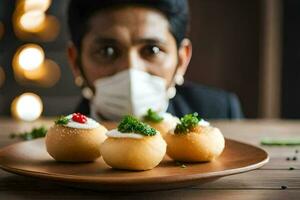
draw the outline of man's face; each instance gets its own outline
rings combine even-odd
[[[153,9],[138,7],[124,7],[122,8],[102,11],[92,17],[89,21],[89,29],[82,41],[82,49],[79,56],[83,70],[90,85],[92,86],[95,80],[101,78],[113,75],[123,70],[131,68],[135,68],[163,78],[171,85],[174,74],[178,65],[178,52],[175,39],[169,30],[169,25],[167,19],[159,12]]]

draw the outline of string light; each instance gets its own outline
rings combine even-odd
[[[33,121],[39,118],[41,115],[43,108],[43,106],[41,98],[37,95],[33,93],[25,93],[15,98],[11,106],[11,109],[13,116],[21,120],[26,121]]]
[[[57,17],[50,15],[46,13],[47,10],[50,6],[52,2],[51,0],[18,0],[16,4],[16,8],[13,15],[13,26],[15,34],[17,37],[23,40],[37,40],[41,41],[46,42],[54,41],[57,37],[60,31],[60,23]]]
[[[45,59],[45,60],[41,66],[36,70],[28,71],[25,70],[23,73],[25,79],[32,81],[41,87],[51,87],[55,85],[59,80],[61,75],[60,68],[54,61],[49,59]]]
[[[37,32],[41,31],[42,28],[46,17],[44,12],[39,10],[32,10],[34,11],[25,12],[20,18],[20,25],[23,30],[31,32]]]
[[[21,49],[21,51],[17,51],[18,63],[19,65],[22,69],[32,71],[30,70],[35,70],[41,66],[41,65],[44,61],[45,55],[43,49],[39,46],[35,44],[30,44],[23,46]]]
[[[16,81],[23,85],[29,84],[32,85],[32,84],[37,85],[41,87],[51,87],[55,85],[59,81],[61,74],[60,68],[56,62],[50,59],[45,58],[44,50],[39,46],[35,44],[25,44],[17,50],[13,58],[12,67],[13,65],[13,70]]]
[[[25,12],[35,10],[39,10],[45,12],[49,7],[51,3],[51,0],[25,0],[24,3],[24,8]]]
[[[45,87],[51,87],[53,86],[59,81],[61,74],[60,68],[56,62],[50,59],[45,59],[44,64],[43,62],[43,67],[45,75],[41,77],[41,78],[37,80],[40,85],[40,86]]]

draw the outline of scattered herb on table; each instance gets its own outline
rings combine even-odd
[[[10,134],[10,138],[17,138],[25,140],[30,140],[38,138],[45,137],[47,132],[47,130],[44,126],[40,126],[42,127],[34,128],[30,131],[23,132],[19,133],[12,133]]]
[[[118,131],[120,131],[122,133],[135,133],[147,136],[153,136],[157,133],[155,129],[144,123],[140,121],[136,118],[128,115],[124,117],[118,126]]]
[[[262,139],[261,141],[261,145],[274,146],[293,146],[300,145],[300,140],[299,138],[297,139]]]

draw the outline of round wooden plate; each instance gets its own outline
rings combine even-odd
[[[232,140],[226,138],[226,148],[220,157],[216,160],[212,162],[202,163],[184,163],[185,166],[180,165],[167,157],[155,168],[151,170],[139,172],[120,170],[115,170],[106,165],[101,158],[94,162],[76,164],[55,162],[46,151],[43,138],[31,141],[18,143],[4,148],[0,150],[0,168],[6,171],[22,175],[40,178],[50,180],[64,184],[77,187],[101,190],[137,191],[155,190],[177,188],[199,184],[214,180],[224,176],[240,173],[259,168],[268,162],[268,156],[265,151],[257,147]]]

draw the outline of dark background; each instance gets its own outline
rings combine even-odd
[[[190,0],[191,16],[192,16],[190,36],[193,44],[193,57],[185,78],[201,84],[221,88],[235,93],[239,96],[246,117],[253,118],[259,117],[260,55],[260,50],[262,26],[262,0]],[[17,96],[25,92],[33,92],[41,96],[44,104],[44,115],[56,115],[69,113],[80,100],[80,92],[73,83],[73,78],[66,59],[66,48],[68,37],[65,21],[65,11],[68,0],[53,0],[47,13],[55,16],[60,20],[61,30],[55,41],[51,42],[44,42],[20,40],[15,36],[12,26],[12,14],[15,8],[15,0],[0,0],[0,21],[4,24],[5,30],[4,35],[0,41],[0,65],[4,69],[6,76],[5,84],[0,88],[0,115],[9,115],[11,101]],[[300,62],[300,41],[298,37],[300,33],[300,1],[294,0],[283,0],[282,4],[283,10],[283,51],[281,116],[285,118],[300,118],[300,94],[297,89],[300,72],[299,66]],[[32,42],[37,43],[43,47],[47,58],[51,58],[59,64],[62,76],[58,83],[52,88],[43,88],[32,85],[21,85],[15,81],[11,65],[13,55],[20,45]]]
[[[289,0],[284,2],[284,8],[283,47],[283,57],[282,80],[282,117],[287,118],[300,118],[300,70],[300,1],[296,0]]]
[[[237,0],[228,0],[224,1],[218,0],[190,0],[191,16],[191,32],[190,34],[193,45],[193,55],[189,69],[187,73],[187,78],[196,82],[216,87],[222,88],[229,91],[237,93],[242,104],[244,113],[248,117],[258,117],[258,100],[259,68],[259,51],[260,17],[260,0],[254,0],[243,1]]]

